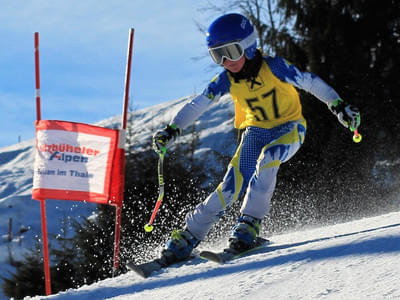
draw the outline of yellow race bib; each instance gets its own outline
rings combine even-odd
[[[241,129],[250,126],[254,126],[264,128],[271,128],[290,121],[298,120],[303,118],[302,113],[301,105],[298,93],[294,87],[290,84],[282,81],[275,76],[270,69],[267,63],[263,60],[260,70],[257,77],[254,81],[240,80],[237,83],[228,72],[228,77],[231,83],[230,93],[235,104],[235,128]]]

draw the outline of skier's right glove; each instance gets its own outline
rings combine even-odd
[[[180,134],[180,130],[173,124],[169,125],[167,125],[164,129],[157,131],[153,136],[153,150],[159,154],[165,154],[167,145],[172,138],[175,139]]]
[[[339,99],[336,100],[328,104],[329,109],[336,115],[340,123],[347,128],[348,128],[352,131],[356,130],[360,125],[361,118],[360,115],[359,109],[356,107],[347,103],[343,100],[339,98]]]

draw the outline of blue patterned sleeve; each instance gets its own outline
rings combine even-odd
[[[281,81],[289,83],[296,87],[304,90],[310,93],[316,97],[320,100],[326,103],[330,103],[340,97],[335,90],[326,83],[318,76],[310,72],[303,72],[299,70],[296,66],[290,64],[285,60],[278,56],[274,57],[266,57],[265,59],[267,63],[274,75],[280,79]]]
[[[210,99],[214,101],[218,101],[220,97],[228,93],[229,92],[231,83],[230,82],[226,70],[225,70],[213,78],[207,87],[203,92],[204,95]]]
[[[182,130],[191,124],[206,111],[211,103],[218,101],[220,97],[229,92],[230,86],[230,82],[228,77],[225,71],[220,74],[213,78],[213,79],[208,85],[206,89],[202,93],[185,104],[177,113],[173,118],[169,124],[173,124]]]

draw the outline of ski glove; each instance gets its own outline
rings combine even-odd
[[[359,109],[356,107],[347,103],[343,100],[339,98],[339,99],[336,100],[328,104],[329,109],[336,115],[340,123],[347,128],[348,128],[352,131],[356,130],[360,125],[361,119]]]
[[[180,130],[174,124],[168,125],[163,129],[158,131],[153,135],[153,150],[159,154],[165,154],[166,152],[166,147],[170,140],[173,138],[175,139],[180,134]]]

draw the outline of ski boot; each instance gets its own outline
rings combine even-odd
[[[252,217],[247,215],[241,215],[238,219],[236,224],[233,228],[228,242],[229,250],[234,253],[238,253],[246,251],[254,247],[255,245],[256,239],[259,233],[260,229],[261,220]]]
[[[170,239],[166,243],[166,245],[161,254],[161,259],[168,265],[181,261],[187,260],[190,256],[193,250],[201,241],[197,239],[186,229],[182,230],[174,230],[171,235]]]

